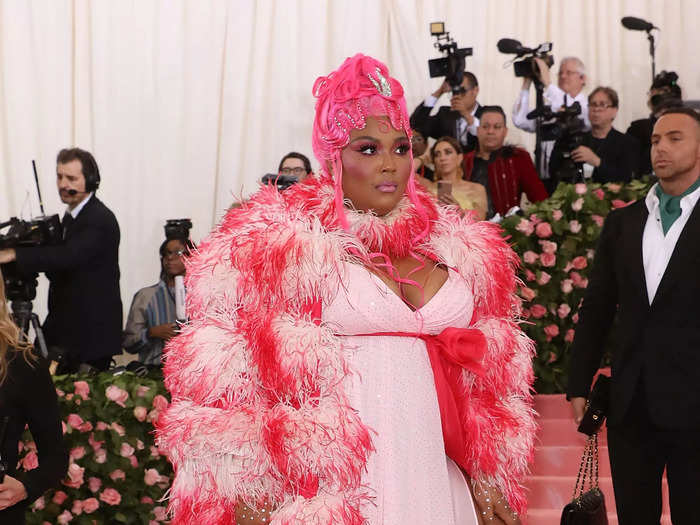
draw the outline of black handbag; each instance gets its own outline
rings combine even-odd
[[[599,375],[589,395],[586,410],[577,430],[589,436],[598,432],[602,425],[608,413],[610,398],[610,377],[603,375]]]
[[[607,513],[604,496],[598,486],[598,436],[596,432],[588,438],[583,454],[571,502],[564,507],[561,517],[560,525],[608,525]],[[586,483],[590,487],[585,490]]]

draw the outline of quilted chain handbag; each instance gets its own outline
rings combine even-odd
[[[598,485],[599,478],[598,445],[598,434],[595,433],[588,438],[581,462],[571,502],[564,507],[561,518],[561,525],[608,525],[604,496]],[[584,490],[587,483],[589,490]]]

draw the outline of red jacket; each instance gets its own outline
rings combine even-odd
[[[522,194],[525,193],[528,199],[532,202],[542,201],[549,196],[535,169],[534,165],[528,152],[520,148],[511,148],[512,154],[508,156],[498,155],[488,166],[488,177],[489,185],[487,189],[493,204],[494,212],[504,216],[509,209],[520,204]],[[464,178],[470,181],[476,152],[472,151],[464,155]]]

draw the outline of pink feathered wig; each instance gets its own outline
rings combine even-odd
[[[333,179],[335,191],[335,203],[338,220],[342,228],[348,230],[348,222],[344,210],[341,152],[350,142],[350,129],[364,129],[367,117],[387,117],[394,129],[404,131],[410,140],[411,131],[403,88],[399,82],[391,76],[385,64],[371,57],[359,53],[345,61],[337,70],[324,77],[319,77],[313,85],[313,94],[317,99],[312,137],[312,144],[315,155],[320,164],[322,173]],[[422,212],[422,205],[416,194],[416,183],[411,163],[411,175],[407,184],[406,193],[409,199],[423,217],[428,218]]]

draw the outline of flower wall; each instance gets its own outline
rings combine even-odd
[[[524,331],[536,342],[537,352],[533,365],[536,377],[535,389],[539,393],[560,393],[565,391],[569,358],[569,349],[575,333],[579,308],[586,288],[598,238],[606,215],[613,209],[623,207],[645,196],[652,184],[650,180],[637,180],[626,185],[614,184],[560,184],[552,197],[529,207],[525,217],[514,216],[504,219],[502,226],[514,249],[521,256],[521,295],[524,300]]]
[[[153,525],[166,522],[166,503],[161,501],[172,479],[172,466],[155,446],[152,422],[167,405],[166,392],[161,376],[141,378],[128,372],[117,376],[106,374],[95,376],[55,376],[54,380],[63,417],[64,440],[71,456],[67,476],[57,488],[48,491],[34,503],[27,515],[27,524],[108,524],[116,523]],[[35,445],[27,431],[24,441],[20,443],[19,468],[30,470],[38,465]]]

